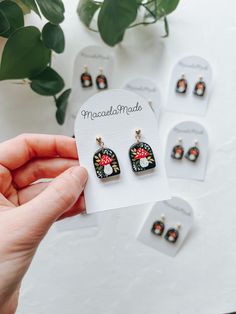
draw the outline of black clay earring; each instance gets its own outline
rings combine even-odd
[[[202,78],[200,75],[199,80],[196,84],[194,89],[194,93],[196,96],[203,97],[205,93],[206,89],[206,84],[203,80],[203,76]]]
[[[171,155],[172,158],[178,160],[182,160],[184,153],[184,149],[182,145],[182,140],[180,137],[178,140],[178,144],[173,147]]]
[[[199,141],[195,140],[195,145],[193,147],[189,148],[189,149],[185,155],[185,158],[192,162],[196,162],[199,157],[200,153],[200,151],[198,147],[198,142]]]
[[[109,177],[115,176],[120,174],[120,168],[118,160],[116,154],[109,148],[105,148],[103,143],[101,137],[97,137],[96,140],[97,144],[101,147],[100,148],[95,154],[93,158],[93,161],[97,177],[100,179],[103,179]]]
[[[179,231],[181,227],[181,224],[177,224],[176,228],[173,227],[173,228],[168,229],[168,230],[165,235],[165,239],[169,242],[172,243],[176,243],[177,239],[178,241],[179,235]]]
[[[97,87],[99,90],[103,90],[108,88],[108,84],[106,76],[103,74],[103,70],[101,67],[99,70],[99,74],[96,79],[96,83]]]
[[[133,171],[136,172],[140,172],[148,170],[156,167],[156,164],[153,152],[151,146],[146,143],[140,141],[141,137],[141,131],[142,130],[138,129],[135,132],[135,137],[137,141],[137,142],[130,147],[129,154],[130,159]]]
[[[184,74],[182,74],[181,78],[177,81],[176,88],[176,93],[183,94],[185,94],[187,90],[188,84]]]
[[[81,76],[81,84],[83,88],[85,88],[92,87],[93,85],[92,78],[88,71],[88,67],[85,65],[84,67],[84,71]]]
[[[165,217],[166,216],[162,215],[160,220],[155,221],[153,224],[151,231],[154,235],[161,236],[162,236],[163,232],[164,234],[165,227],[164,220],[165,222]]]

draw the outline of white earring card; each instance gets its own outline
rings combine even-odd
[[[169,87],[169,94],[166,108],[167,110],[182,113],[202,116],[206,114],[207,109],[210,95],[211,91],[212,81],[212,70],[209,62],[202,58],[197,56],[190,56],[182,59],[176,64],[172,72]]]
[[[148,246],[167,255],[174,257],[178,252],[183,245],[193,225],[193,211],[190,205],[186,201],[182,199],[174,196],[171,200],[160,202],[155,203],[152,208],[140,230],[137,237],[139,241]],[[161,230],[162,234],[155,231],[160,223],[162,228]],[[171,242],[173,236],[177,236],[177,241],[175,237],[175,242]]]
[[[100,68],[107,81],[107,85],[108,89],[113,87],[112,86],[113,60],[113,56],[109,53],[105,47],[95,46],[87,46],[80,51],[77,56],[75,60],[72,87],[72,92],[69,103],[65,130],[67,134],[71,136],[73,133],[75,119],[78,111],[81,105],[89,98],[95,94],[101,92],[97,86],[96,79],[100,74]],[[81,80],[81,76],[85,71],[85,65],[87,68],[86,70],[91,77],[92,82],[92,86],[87,87],[83,87]]]
[[[173,127],[168,136],[166,147],[166,157],[165,155],[167,176],[169,177],[195,180],[204,181],[206,175],[209,145],[208,140],[208,134],[205,128],[200,124],[196,122],[190,121],[186,121],[181,123],[180,123]],[[194,158],[198,155],[197,159]],[[181,153],[181,147],[183,150]],[[190,150],[193,148],[193,151]],[[182,158],[179,156],[182,155]]]
[[[91,213],[135,205],[156,202],[154,201],[170,199],[170,194],[164,164],[162,149],[158,135],[158,124],[152,110],[147,104],[145,99],[132,92],[124,90],[113,90],[100,93],[87,100],[81,107],[78,113],[75,124],[75,135],[80,163],[83,166],[87,169],[89,176],[87,184],[84,190],[87,214]],[[129,154],[131,146],[136,143],[135,132],[136,129],[141,129],[141,137],[140,142],[147,144],[147,151],[150,152],[149,147],[151,147],[154,158],[151,158],[151,154],[139,158],[137,150],[134,160],[137,162],[133,168]],[[96,152],[100,149],[96,141],[96,137],[101,137],[107,155],[110,149],[115,154],[103,161],[103,156],[99,156],[100,160],[98,161]],[[148,170],[139,172],[134,172],[141,166],[146,167],[145,163],[148,159]],[[106,173],[113,176],[101,178],[100,172],[105,173],[106,166]],[[118,161],[114,164],[108,160],[115,159],[115,155]],[[156,167],[150,168],[153,163],[155,158]],[[142,148],[142,154],[146,150]]]
[[[155,82],[147,78],[139,77],[138,77],[131,80],[124,85],[124,89],[134,92],[141,96],[145,98],[151,107],[153,111],[156,116],[157,120],[159,119],[161,110],[161,98],[160,91]]]

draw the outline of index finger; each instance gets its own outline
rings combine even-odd
[[[67,158],[78,159],[77,151],[76,148],[75,139],[69,137],[58,135],[29,134],[23,134],[0,144],[0,164],[9,169],[13,170],[23,165],[33,158],[38,157],[60,157]]]

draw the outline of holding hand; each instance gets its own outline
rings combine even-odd
[[[48,230],[55,221],[62,218],[75,215],[85,210],[84,199],[81,195],[87,179],[87,171],[83,168],[79,167],[77,154],[75,140],[71,138],[63,136],[37,135],[22,135],[1,144],[0,145],[0,314],[10,314],[15,313],[21,281],[29,266],[40,242],[46,234]],[[43,178],[55,179],[51,181],[42,183],[34,183]]]

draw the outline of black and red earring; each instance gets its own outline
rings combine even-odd
[[[194,89],[194,93],[196,96],[203,97],[205,93],[206,89],[206,84],[203,80],[203,77],[199,77],[199,81],[196,84]]]
[[[92,78],[88,71],[88,68],[85,64],[84,69],[84,71],[81,76],[81,84],[83,88],[88,88],[93,86]]]
[[[135,132],[135,137],[137,142],[130,147],[129,153],[132,169],[135,172],[140,172],[148,170],[156,167],[156,164],[154,155],[152,149],[149,144],[140,141],[141,139],[141,131],[142,130],[138,129]]]
[[[101,67],[99,70],[99,73],[97,77],[96,78],[96,83],[97,87],[99,90],[103,90],[108,88],[108,82],[106,77],[103,73],[103,69]]]
[[[182,145],[182,139],[180,138],[179,137],[178,144],[173,147],[171,155],[172,158],[178,160],[182,160],[184,153],[184,149]]]
[[[166,216],[162,215],[160,220],[155,221],[153,224],[151,231],[154,235],[160,236],[164,233],[165,227],[165,217]]]
[[[183,94],[185,94],[187,90],[188,84],[184,74],[182,74],[181,78],[177,81],[176,88],[176,93]]]
[[[181,224],[177,224],[176,229],[175,227],[168,229],[165,235],[165,239],[169,242],[172,243],[176,243],[179,237],[179,231],[181,227]]]
[[[189,149],[185,155],[185,158],[192,162],[196,162],[199,157],[200,153],[200,151],[198,146],[198,142],[199,141],[195,140],[195,145],[190,148]]]
[[[120,168],[118,160],[116,154],[109,148],[105,148],[102,140],[101,137],[96,137],[96,141],[100,148],[94,155],[93,160],[94,165],[96,174],[99,179],[103,179],[109,177],[116,176],[120,174]]]

